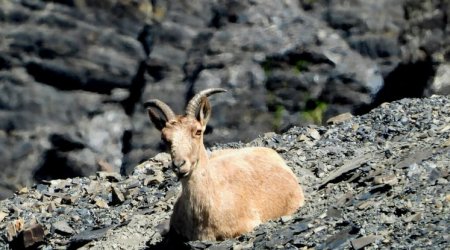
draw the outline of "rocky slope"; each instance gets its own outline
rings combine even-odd
[[[216,111],[210,123],[211,134],[206,143],[241,141],[248,142],[260,134],[271,131],[282,132],[294,125],[321,123],[331,116],[345,112],[364,113],[380,103],[406,97],[422,97],[432,93],[449,94],[449,3],[443,0],[360,1],[294,1],[273,2],[265,0],[249,1],[109,0],[0,0],[0,131],[0,165],[5,166],[0,175],[0,199],[11,196],[13,191],[41,180],[92,175],[98,170],[111,170],[128,174],[135,165],[160,150],[159,134],[151,129],[141,103],[147,99],[156,97],[166,101],[179,112],[193,92],[209,87],[223,87],[229,89],[228,95],[213,98]]]
[[[385,103],[366,115],[353,117],[341,116],[331,120],[329,126],[315,126],[295,127],[282,134],[269,133],[247,144],[235,143],[216,145],[211,149],[240,147],[259,145],[273,148],[281,154],[297,175],[305,190],[307,202],[296,214],[263,224],[250,233],[237,238],[219,242],[180,242],[173,236],[164,233],[171,210],[180,187],[169,167],[170,157],[162,153],[136,167],[134,173],[127,178],[115,173],[98,172],[96,176],[48,181],[30,188],[21,189],[14,197],[0,202],[0,248],[34,247],[39,245],[43,249],[77,248],[90,249],[211,249],[299,249],[334,249],[388,248],[402,249],[409,248],[442,249],[450,247],[450,187],[449,183],[450,147],[450,96],[434,96],[426,99],[406,99],[391,103]]]

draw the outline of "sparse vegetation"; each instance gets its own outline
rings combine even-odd
[[[325,111],[326,111],[328,104],[322,101],[314,101],[315,105],[314,108],[308,109],[302,112],[301,111],[301,115],[300,119],[303,119],[309,122],[316,124],[322,124],[323,120],[323,116]]]
[[[279,132],[281,128],[282,124],[282,120],[284,112],[286,111],[284,106],[282,105],[276,105],[276,106],[274,114],[273,125],[272,123],[273,129],[274,131]]]
[[[303,72],[308,69],[308,67],[310,64],[311,63],[305,60],[298,60],[295,64],[294,70],[297,74],[301,74]]]
[[[274,65],[273,61],[270,59],[268,59],[261,64],[261,65],[263,69],[266,76],[269,76],[272,72]]]

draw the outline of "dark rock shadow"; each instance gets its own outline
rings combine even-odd
[[[34,179],[39,182],[43,180],[61,179],[72,178],[80,176],[84,176],[84,174],[79,168],[72,166],[69,162],[65,153],[54,149],[51,149],[44,153],[43,159],[44,158],[43,162],[37,169],[34,173]]]
[[[187,241],[177,234],[172,231],[170,231],[165,235],[163,236],[163,240],[151,246],[148,242],[147,244],[147,248],[144,249],[148,250],[184,250],[191,249],[187,243]]]
[[[384,85],[376,95],[372,103],[368,105],[361,106],[356,108],[354,113],[357,115],[361,115],[367,113],[374,108],[385,102],[390,102],[404,98],[419,98],[427,95],[426,91],[430,81],[435,76],[435,68],[431,58],[428,58],[420,61],[409,63],[403,63],[399,65],[389,74],[384,78]]]

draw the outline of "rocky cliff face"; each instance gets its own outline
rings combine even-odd
[[[248,143],[234,143],[216,146],[212,149],[252,146],[266,146],[274,149],[281,154],[298,177],[305,190],[307,204],[293,215],[263,224],[248,234],[221,242],[182,242],[172,235],[164,232],[180,187],[170,167],[170,156],[162,153],[136,167],[132,175],[124,177],[116,173],[99,172],[96,176],[46,181],[31,188],[23,188],[11,198],[0,202],[0,248],[34,247],[39,246],[43,249],[67,248],[100,249],[285,249],[313,248],[320,249],[404,248],[431,248],[442,249],[449,246],[450,198],[449,172],[450,156],[450,100],[448,96],[435,96],[427,99],[409,99],[382,105],[366,115],[343,119],[334,119],[334,125],[295,127],[282,134],[269,133]]]
[[[0,164],[5,167],[0,176],[0,198],[10,197],[13,191],[41,180],[91,175],[100,170],[130,173],[135,165],[160,151],[159,134],[152,128],[141,105],[147,98],[159,98],[181,112],[187,99],[199,90],[210,87],[229,88],[228,95],[213,97],[214,109],[206,144],[236,141],[247,142],[263,133],[271,131],[282,132],[294,125],[321,123],[331,116],[348,111],[358,114],[364,113],[383,102],[406,97],[421,97],[432,93],[449,94],[449,43],[448,3],[444,1],[328,1],[203,1],[54,0],[2,0],[0,6]]]

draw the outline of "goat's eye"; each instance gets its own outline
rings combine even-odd
[[[195,135],[200,136],[202,134],[202,130],[201,129],[197,129],[199,130],[196,130]]]

